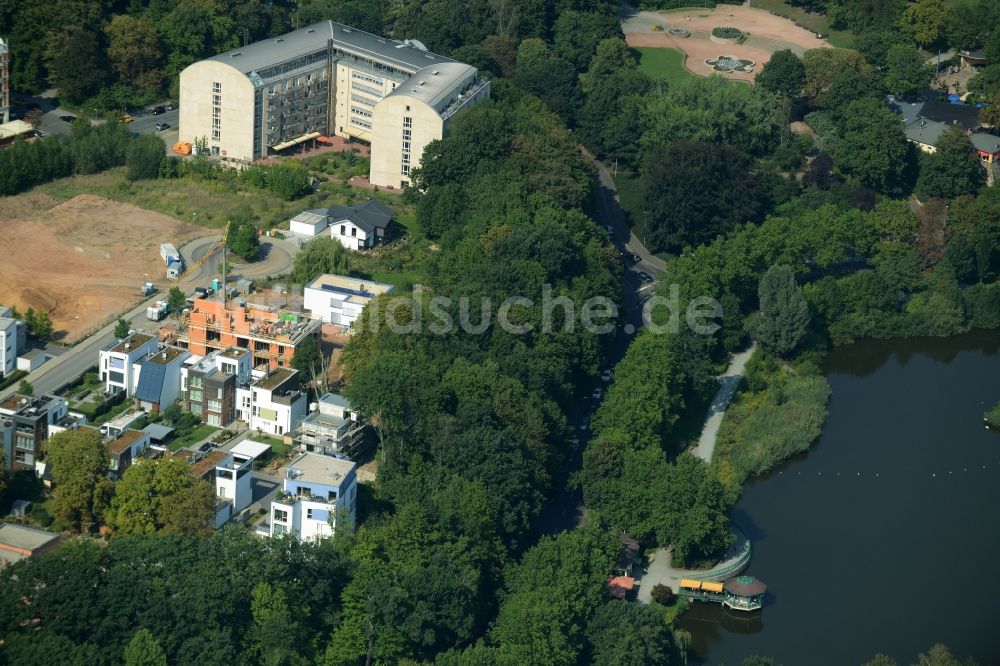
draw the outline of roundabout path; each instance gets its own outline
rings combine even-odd
[[[262,258],[252,263],[247,263],[237,259],[230,253],[227,258],[227,280],[243,278],[258,278],[275,276],[291,270],[295,256],[301,248],[293,241],[267,237],[261,237],[260,242]],[[220,234],[195,239],[184,245],[180,251],[187,265],[191,265],[202,258],[221,238]],[[193,272],[184,273],[181,281],[186,284],[196,281],[209,279],[221,275],[221,253],[217,253]]]

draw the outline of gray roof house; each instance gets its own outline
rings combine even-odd
[[[299,236],[313,237],[327,232],[345,247],[354,250],[365,250],[385,241],[388,227],[394,215],[394,211],[376,199],[372,199],[354,206],[333,205],[326,209],[306,210],[290,220],[290,232]]]

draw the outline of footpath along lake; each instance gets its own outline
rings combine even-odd
[[[752,538],[754,553],[748,571],[768,584],[767,604],[759,616],[749,620],[718,605],[697,604],[679,622],[693,637],[692,663],[738,666],[748,654],[771,656],[782,666],[860,665],[881,651],[905,666],[936,642],[945,643],[958,658],[973,657],[983,666],[1000,663],[1000,433],[985,430],[981,415],[1000,399],[1000,334],[991,330],[945,339],[870,341],[832,350],[825,368],[832,390],[828,418],[819,442],[766,476],[748,483],[732,517]]]

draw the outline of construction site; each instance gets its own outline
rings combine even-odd
[[[193,238],[214,234],[212,230],[184,223],[172,217],[94,195],[79,195],[65,202],[42,193],[30,192],[0,200],[0,233],[4,239],[0,273],[4,302],[24,312],[29,308],[47,312],[53,321],[57,339],[70,344],[133,306],[141,299],[140,288],[145,282],[153,282],[161,291],[170,287],[159,252],[161,242],[169,240],[179,247]]]

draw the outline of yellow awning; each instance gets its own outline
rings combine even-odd
[[[278,144],[272,147],[273,150],[278,151],[297,145],[309,140],[319,138],[320,133],[314,131],[284,142]]]
[[[719,582],[712,582],[706,581],[702,582],[701,589],[705,591],[721,593],[724,588],[723,583]]]
[[[702,588],[702,582],[698,580],[688,579],[681,579],[679,584],[681,588],[692,589],[697,590]]]

